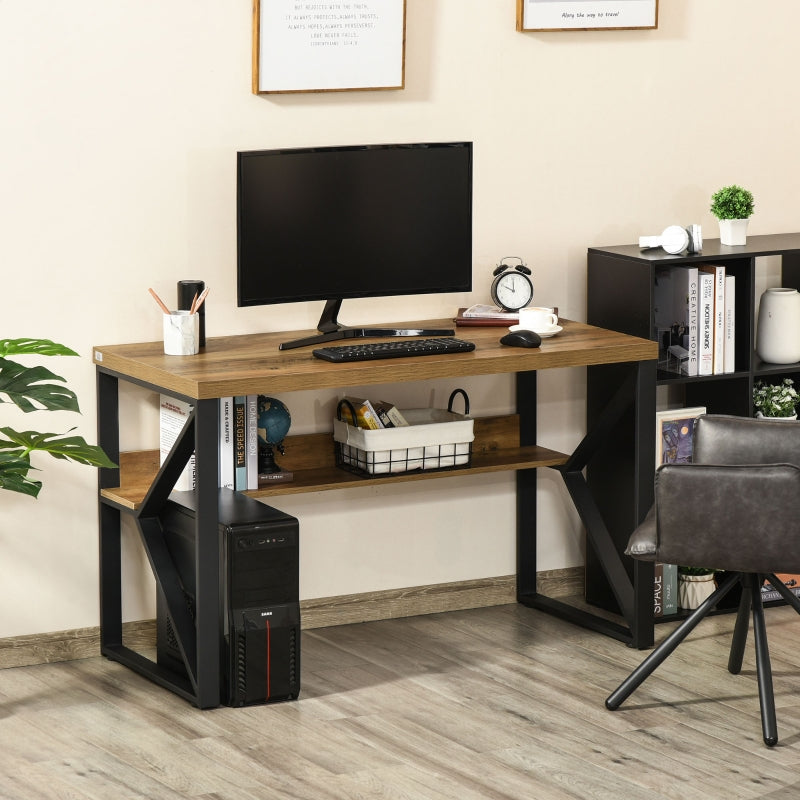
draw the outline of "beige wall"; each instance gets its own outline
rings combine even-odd
[[[707,237],[718,235],[707,208],[711,192],[725,183],[742,183],[757,197],[751,233],[797,230],[798,91],[795,34],[800,27],[800,8],[794,0],[662,0],[658,31],[516,33],[514,0],[408,0],[405,91],[255,97],[250,92],[250,0],[47,0],[0,0],[0,220],[0,265],[4,282],[3,337],[44,336],[68,343],[83,356],[57,364],[84,402],[78,431],[94,440],[94,378],[91,345],[157,339],[161,322],[147,286],[170,298],[179,278],[203,278],[212,289],[207,305],[208,335],[301,328],[315,324],[320,304],[244,310],[235,308],[235,151],[245,149],[314,144],[470,139],[475,143],[474,294],[348,302],[342,321],[357,323],[447,315],[463,302],[486,300],[490,269],[505,255],[522,255],[534,269],[537,301],[558,305],[565,316],[585,320],[585,253],[587,246],[625,243],[674,223],[701,222]],[[311,495],[276,504],[301,517],[303,598],[513,573],[513,476],[500,475]],[[94,473],[85,468],[41,460],[45,487],[38,501],[4,492],[0,506],[0,637],[97,625],[97,532]],[[566,370],[542,379],[541,441],[566,450],[580,439],[583,423],[583,374]],[[541,476],[541,569],[581,564],[581,531],[554,475]],[[297,431],[327,426],[333,395],[288,397]],[[510,382],[476,379],[467,383],[478,415],[511,408]],[[152,616],[151,586],[136,568],[125,585],[126,617]],[[154,443],[153,401],[129,418],[124,439],[132,446]],[[401,403],[442,403],[451,386],[385,387]],[[33,422],[5,409],[2,423],[63,431],[75,422],[70,415],[49,414]],[[129,535],[134,567],[142,561]]]

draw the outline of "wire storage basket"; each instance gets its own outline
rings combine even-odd
[[[337,467],[366,476],[387,475],[411,471],[431,471],[452,469],[469,466],[472,457],[473,419],[469,417],[469,399],[464,389],[456,389],[451,393],[446,410],[433,408],[400,410],[409,426],[368,430],[349,424],[343,417],[343,409],[353,421],[357,413],[347,398],[339,402],[333,430]],[[464,401],[464,414],[459,414],[452,410],[454,400],[460,394]]]

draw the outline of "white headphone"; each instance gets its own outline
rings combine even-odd
[[[668,254],[677,255],[687,250],[691,253],[699,253],[702,248],[702,234],[700,225],[694,224],[685,228],[678,225],[666,227],[660,236],[643,236],[639,238],[639,249],[645,249],[660,247]]]

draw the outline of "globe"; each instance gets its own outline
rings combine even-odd
[[[265,446],[280,446],[289,431],[291,424],[291,416],[286,406],[280,401],[274,398],[259,395],[258,404],[258,439]]]

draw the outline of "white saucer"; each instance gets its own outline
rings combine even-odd
[[[557,325],[552,328],[542,331],[534,331],[542,338],[548,338],[560,333],[563,329],[563,327]],[[509,327],[509,331],[513,332],[521,330],[528,330],[528,328],[518,324]]]

